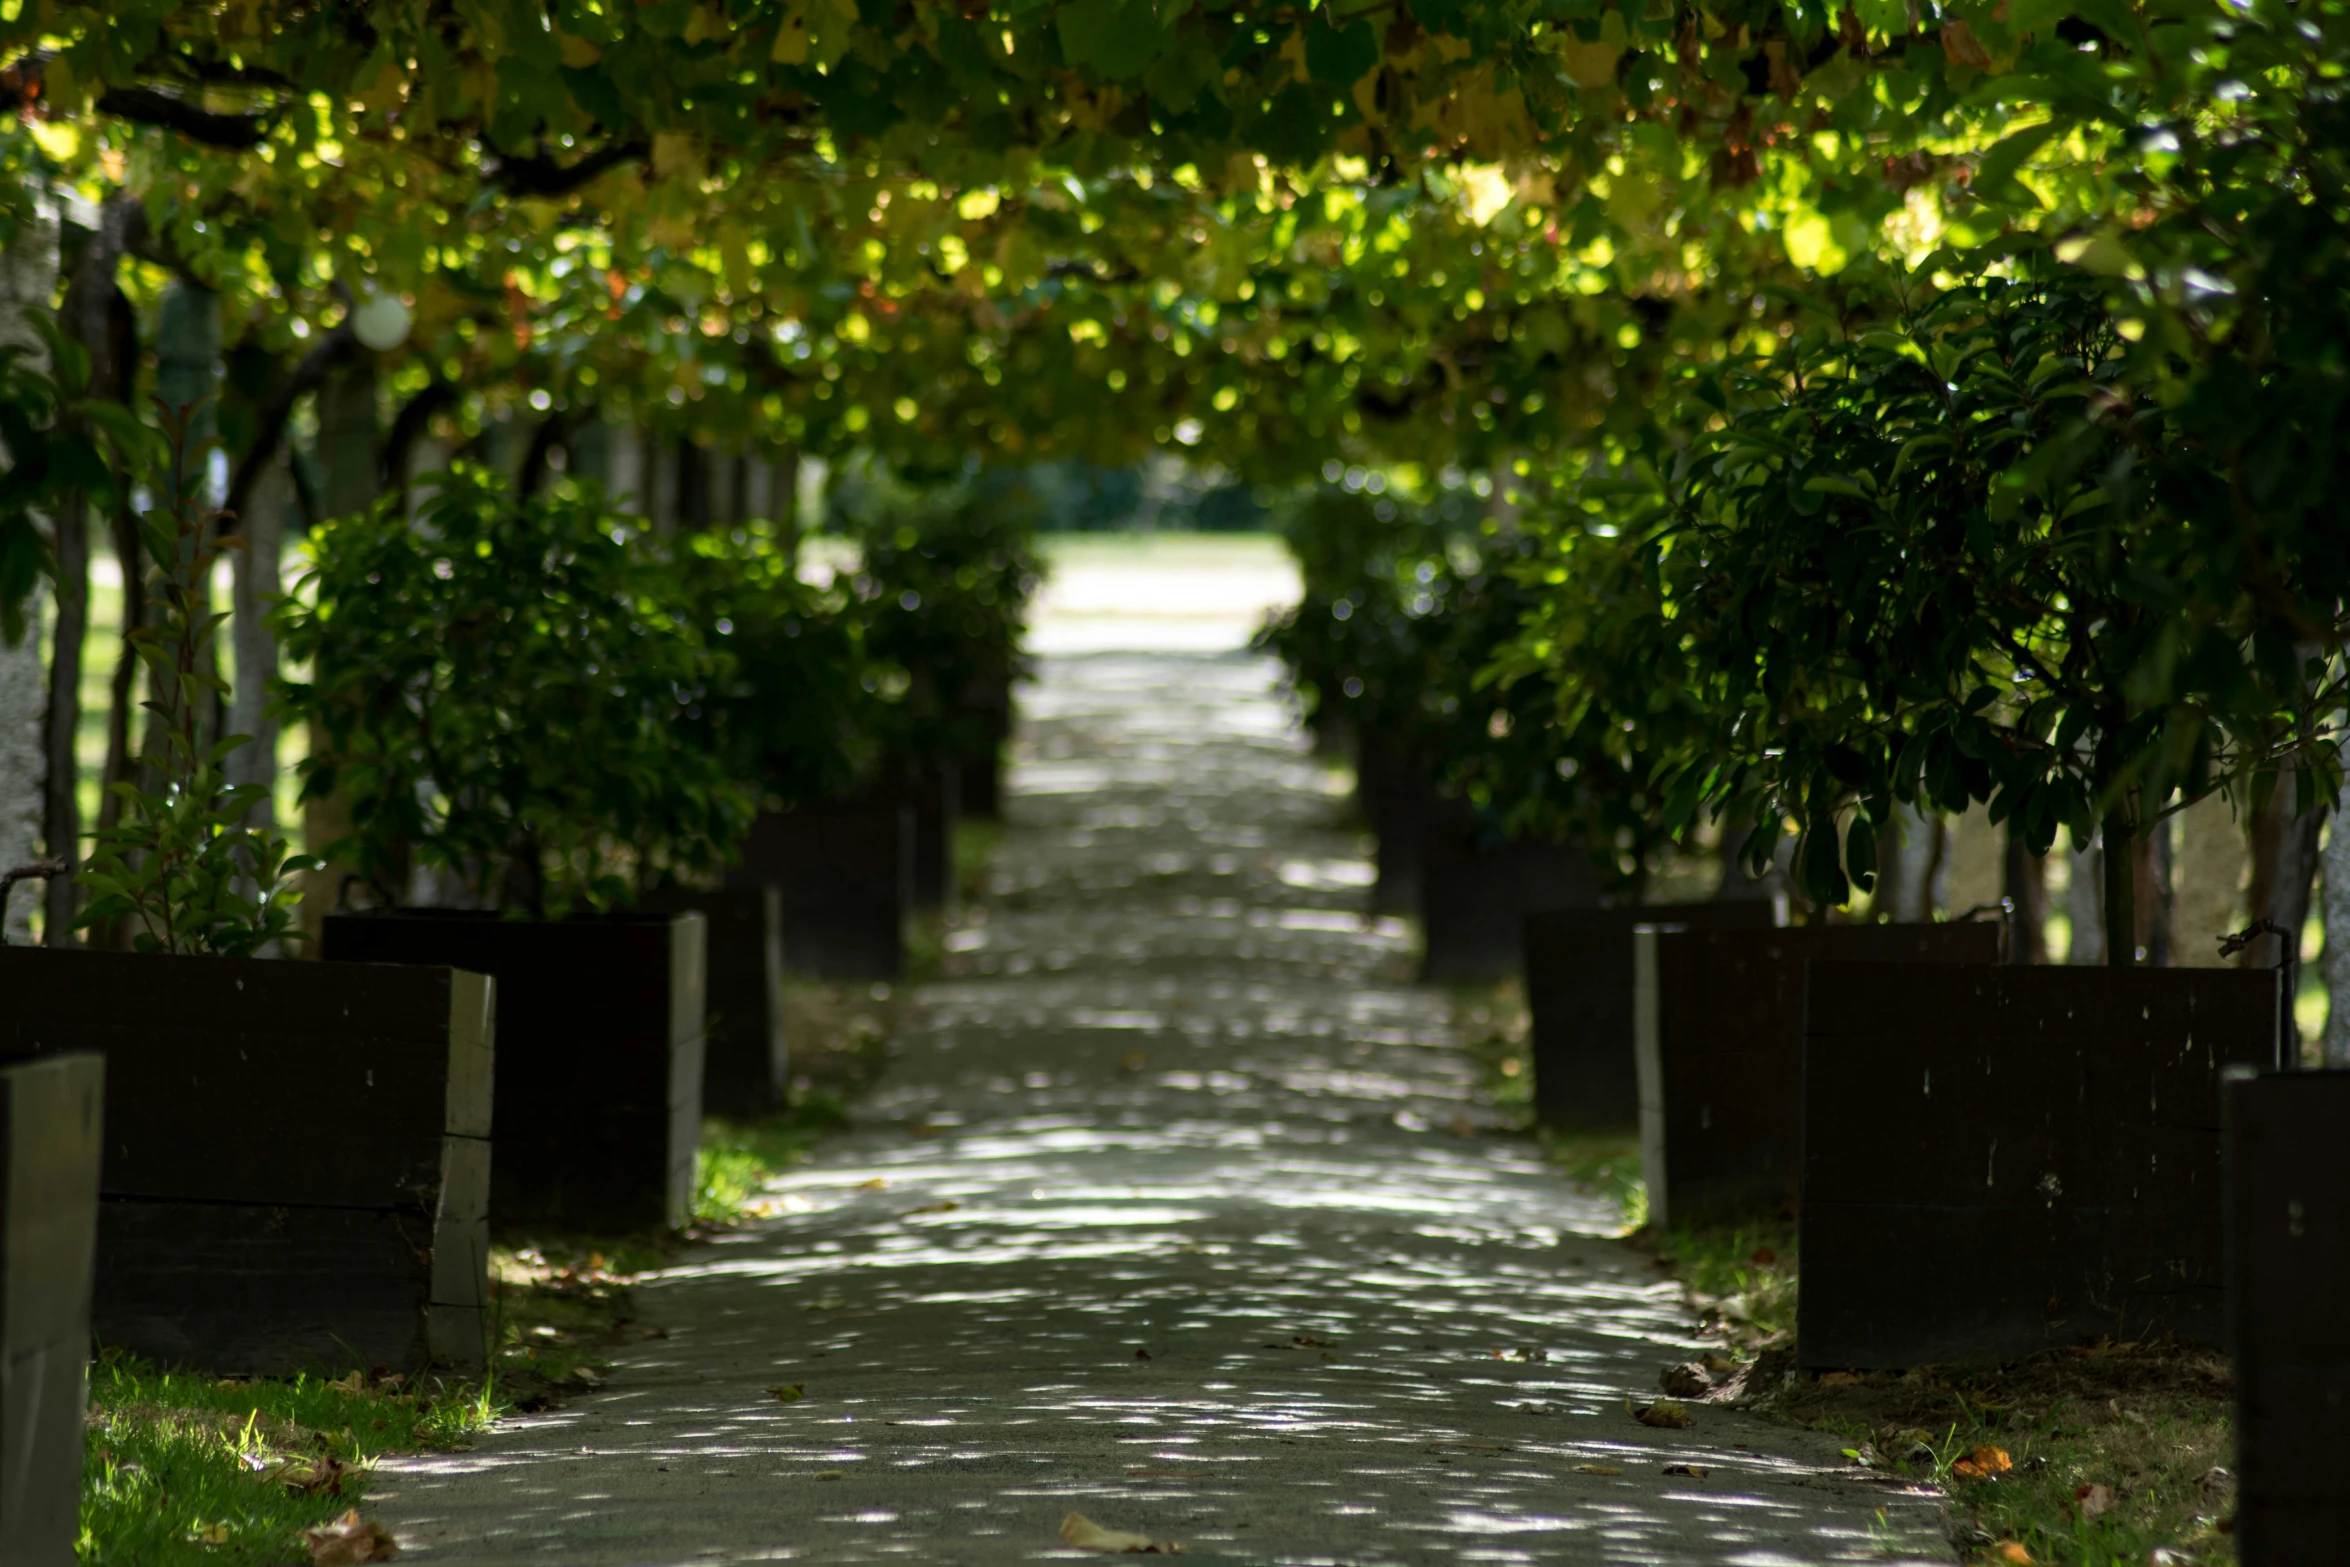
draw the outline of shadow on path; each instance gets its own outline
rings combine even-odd
[[[1612,1238],[1613,1212],[1573,1191],[1520,1140],[1482,1136],[1471,1061],[1448,1041],[1444,997],[1409,985],[1406,931],[1360,917],[1369,874],[1261,661],[1238,655],[1103,655],[1047,659],[1027,712],[994,899],[951,943],[950,977],[925,989],[880,1091],[858,1107],[858,1125],[776,1189],[769,1223],[706,1247],[638,1288],[639,1306],[669,1333],[623,1355],[611,1390],[555,1413],[512,1421],[473,1451],[386,1464],[380,1509],[418,1558],[454,1562],[1020,1561],[1077,1556],[1056,1538],[1065,1512],[1181,1544],[1191,1556],[1252,1562],[1805,1564],[1850,1561],[1950,1562],[1938,1497],[1853,1471],[1828,1439],[1705,1408],[1686,1432],[1641,1428],[1623,1403],[1697,1348],[1676,1291]]]

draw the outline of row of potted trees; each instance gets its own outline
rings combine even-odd
[[[840,894],[757,852],[775,839],[837,842],[836,823],[879,799],[896,823],[911,819],[915,778],[985,768],[1005,726],[976,724],[958,637],[1005,651],[989,665],[1007,711],[1020,612],[1037,574],[1023,536],[970,491],[905,497],[884,536],[849,517],[857,569],[811,584],[763,525],[664,537],[575,485],[518,498],[497,475],[464,465],[434,477],[414,516],[390,504],[315,529],[305,575],[273,613],[291,668],[280,706],[310,737],[301,780],[315,856],[249,824],[263,785],[229,786],[222,766],[246,741],[209,725],[224,704],[205,587],[223,544],[199,490],[202,451],[184,430],[144,531],[161,618],[139,636],[161,741],[79,873],[91,893],[82,922],[127,933],[126,950],[0,949],[0,1053],[105,1059],[105,1134],[92,1313],[99,1338],[165,1361],[257,1374],[333,1364],[479,1363],[485,1353],[486,1264],[493,1221],[614,1234],[685,1222],[704,1106],[749,1114],[773,1105],[784,1062],[776,990],[796,944],[788,915]],[[900,626],[926,612],[956,629],[925,641]]]

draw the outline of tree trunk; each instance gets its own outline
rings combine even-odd
[[[2136,947],[2149,966],[2164,967],[2172,964],[2172,837],[2175,818],[2166,817],[2151,824],[2135,844],[2134,887],[2136,901],[2134,926]]]
[[[2017,821],[2011,818],[2006,826],[2004,860],[2004,893],[2013,908],[2009,961],[2019,964],[2042,965],[2048,962],[2046,934],[2048,907],[2045,860],[2029,852]]]
[[[43,595],[37,586],[29,602],[25,635],[13,647],[0,638],[0,872],[36,860],[45,807],[45,693],[42,668]],[[25,365],[45,371],[51,367],[45,343],[34,326],[34,313],[47,308],[58,275],[58,227],[44,194],[12,244],[0,252],[0,343],[20,349]],[[9,898],[0,939],[16,945],[29,941],[34,898],[28,895]],[[76,844],[53,845],[53,852],[72,855]]]
[[[50,662],[46,729],[44,838],[50,854],[78,862],[83,837],[79,809],[79,732],[82,715],[81,686],[89,625],[90,579],[89,500],[77,493],[60,509],[55,529],[56,619]],[[115,279],[122,254],[146,232],[143,202],[118,195],[103,205],[98,229],[86,242],[65,295],[61,326],[90,356],[88,396],[123,403],[137,369],[136,320]],[[79,906],[78,887],[71,877],[51,877],[44,892],[45,942],[54,948],[80,944],[73,927]]]
[[[274,789],[278,774],[277,755],[278,724],[269,707],[278,670],[276,637],[267,619],[272,600],[280,593],[284,517],[292,502],[290,477],[282,457],[271,462],[255,485],[242,526],[244,548],[233,553],[232,630],[234,667],[228,722],[230,733],[250,735],[253,742],[230,753],[223,766],[231,786],[255,784]],[[273,801],[259,800],[245,819],[254,826],[273,831],[277,822]]]
[[[1881,880],[1874,906],[1884,909],[1896,923],[1918,923],[1930,920],[1943,901],[1942,888],[1947,852],[1948,825],[1940,813],[1930,813],[1908,803],[1895,806],[1895,832],[1881,850]]]
[[[44,840],[51,854],[78,863],[81,846],[78,740],[82,710],[80,686],[89,619],[89,579],[88,498],[77,492],[60,508],[54,541],[57,609],[50,663],[45,735]],[[45,944],[53,948],[79,945],[73,928],[79,905],[76,882],[69,876],[50,877],[44,892]]]
[[[2093,836],[2088,846],[2070,853],[2067,912],[2071,936],[2067,964],[2093,966],[2104,962],[2102,899],[2103,860],[2100,842]]]
[[[2324,937],[2323,970],[2330,1003],[2323,1042],[2325,1062],[2330,1066],[2350,1068],[2350,831],[2345,831],[2344,813],[2337,802],[2327,831],[2322,856]],[[2340,742],[2345,761],[2350,761],[2350,732]],[[2313,845],[2318,835],[2314,828],[2309,835]]]
[[[2102,898],[2104,959],[2107,966],[2133,967],[2137,960],[2137,939],[2135,871],[2138,859],[2134,825],[2126,812],[2118,809],[2106,816],[2101,826]]]

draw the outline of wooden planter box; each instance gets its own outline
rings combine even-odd
[[[2008,1360],[2052,1345],[2166,1332],[2214,1344],[2224,1335],[2219,1103],[2223,1069],[2276,1064],[2286,1003],[2276,971],[1815,963],[1810,970],[1805,1052],[1797,1355],[1804,1366],[1865,1368]]]
[[[104,1062],[95,1055],[76,1053],[0,1067],[0,1171],[5,1174],[5,1240],[0,1252],[0,1468],[0,1561],[24,1567],[74,1567],[84,1439],[83,1421],[101,1160]]]
[[[2341,1331],[2341,1305],[2350,1291],[2350,1070],[2237,1077],[2222,1086],[2229,1338],[2235,1366],[2238,1495],[2235,1538],[2243,1567],[2315,1567],[2343,1559],[2350,1536],[2350,1353]]]
[[[1435,984],[1492,980],[1517,971],[1524,955],[1523,923],[1527,915],[1550,910],[1597,908],[1600,895],[1599,873],[1583,847],[1510,840],[1487,845],[1462,818],[1466,813],[1449,804],[1426,824],[1420,863],[1423,938],[1422,979]]]
[[[895,795],[807,806],[787,813],[761,813],[744,845],[742,864],[727,877],[730,885],[776,884],[782,893],[784,962],[788,972],[826,979],[895,981],[904,968],[904,920],[912,906],[917,816],[910,803]]]
[[[702,914],[707,926],[707,991],[702,1100],[704,1114],[749,1120],[778,1109],[790,1079],[782,1000],[783,924],[781,889],[768,885],[713,889],[664,889],[645,898],[640,906],[649,912]]]
[[[682,1226],[690,1217],[701,1116],[707,925],[699,914],[624,914],[529,922],[458,909],[332,915],[324,922],[323,954],[330,962],[460,965],[495,978],[499,1017],[495,1080],[496,1150],[489,1213],[501,1225],[551,1225],[595,1234]]]
[[[1806,964],[1822,960],[1877,963],[1996,964],[2001,958],[2001,928],[1994,923],[1818,926],[1778,930],[1706,931],[1638,927],[1635,931],[1635,1033],[1644,1175],[1652,1223],[1710,1223],[1786,1215],[1797,1204],[1803,1136]]]
[[[325,1366],[480,1364],[485,1338],[493,1037],[493,986],[478,972],[8,948],[0,954],[0,1053],[93,1052],[105,1057],[105,1144],[93,1317],[98,1339],[159,1361],[225,1372],[279,1375]]]
[[[1531,1062],[1536,1115],[1543,1124],[1563,1129],[1630,1132],[1638,1127],[1640,1099],[1633,1033],[1634,927],[1646,923],[1701,930],[1768,929],[1780,924],[1780,905],[1763,899],[1703,903],[1537,911],[1523,918],[1524,968],[1531,1022]]]

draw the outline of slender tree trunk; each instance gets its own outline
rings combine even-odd
[[[802,464],[799,453],[795,451],[775,459],[772,468],[772,512],[785,560],[796,575],[804,526],[800,503]]]
[[[2325,1062],[2332,1067],[2350,1067],[2350,830],[2345,830],[2345,814],[2338,801],[2325,832],[2322,862],[2324,936],[2323,971],[2329,998],[2327,1022],[2323,1041]],[[2350,763],[2350,732],[2346,732],[2340,743],[2345,761]],[[2309,835],[2313,845],[2319,836],[2314,828]]]
[[[245,547],[233,553],[233,612],[231,620],[235,665],[228,721],[230,733],[252,735],[253,742],[229,754],[223,767],[232,786],[256,784],[273,789],[278,776],[277,755],[278,725],[269,706],[278,670],[277,643],[267,615],[280,590],[284,514],[292,503],[290,476],[281,457],[263,471],[241,523]],[[266,798],[256,803],[246,820],[266,830],[275,830],[275,802]]]
[[[365,511],[377,503],[381,475],[378,441],[378,383],[374,360],[364,357],[328,377],[318,393],[319,516],[322,521]],[[306,875],[300,908],[304,924],[315,942],[324,918],[340,901],[345,880],[356,873],[356,865],[338,860]],[[305,852],[322,855],[327,846],[350,833],[351,822],[346,800],[340,795],[314,798],[305,804],[302,835]],[[392,886],[376,888],[378,895],[394,899],[405,890],[406,874],[395,870]]]
[[[46,736],[41,631],[44,618],[41,590],[30,596],[24,637],[12,646],[0,638],[0,872],[37,859],[45,807]],[[58,227],[44,193],[12,244],[0,252],[0,343],[19,349],[27,365],[46,371],[51,367],[45,344],[34,325],[34,314],[47,308],[58,276]],[[21,945],[30,940],[31,910],[36,900],[28,894],[9,898],[0,940]],[[77,845],[52,846],[53,852],[71,855]]]
[[[2093,836],[2088,846],[2070,853],[2067,910],[2070,935],[2068,965],[2101,965],[2104,960],[2102,901],[2103,861],[2101,843]]]
[[[2004,892],[2013,909],[2010,961],[2017,964],[2044,965],[2048,960],[2046,933],[2048,902],[2045,859],[2029,852],[2018,822],[2011,818],[2006,826],[2004,858]]]
[[[82,709],[80,687],[89,619],[89,579],[88,498],[75,493],[60,510],[54,539],[57,613],[51,653],[45,739],[44,838],[50,854],[78,862],[81,844],[78,741]],[[78,889],[72,877],[50,877],[44,892],[45,944],[55,948],[79,944],[73,928],[78,909]]]
[[[2166,818],[2152,823],[2137,841],[2135,849],[2134,883],[2136,900],[2135,943],[2149,966],[2166,967],[2172,963],[2173,932],[2172,837],[2175,818]]]
[[[2103,941],[2106,966],[2131,967],[2137,962],[2137,939],[2135,874],[2137,859],[2134,825],[2126,811],[2118,808],[2106,816],[2101,827]]]

